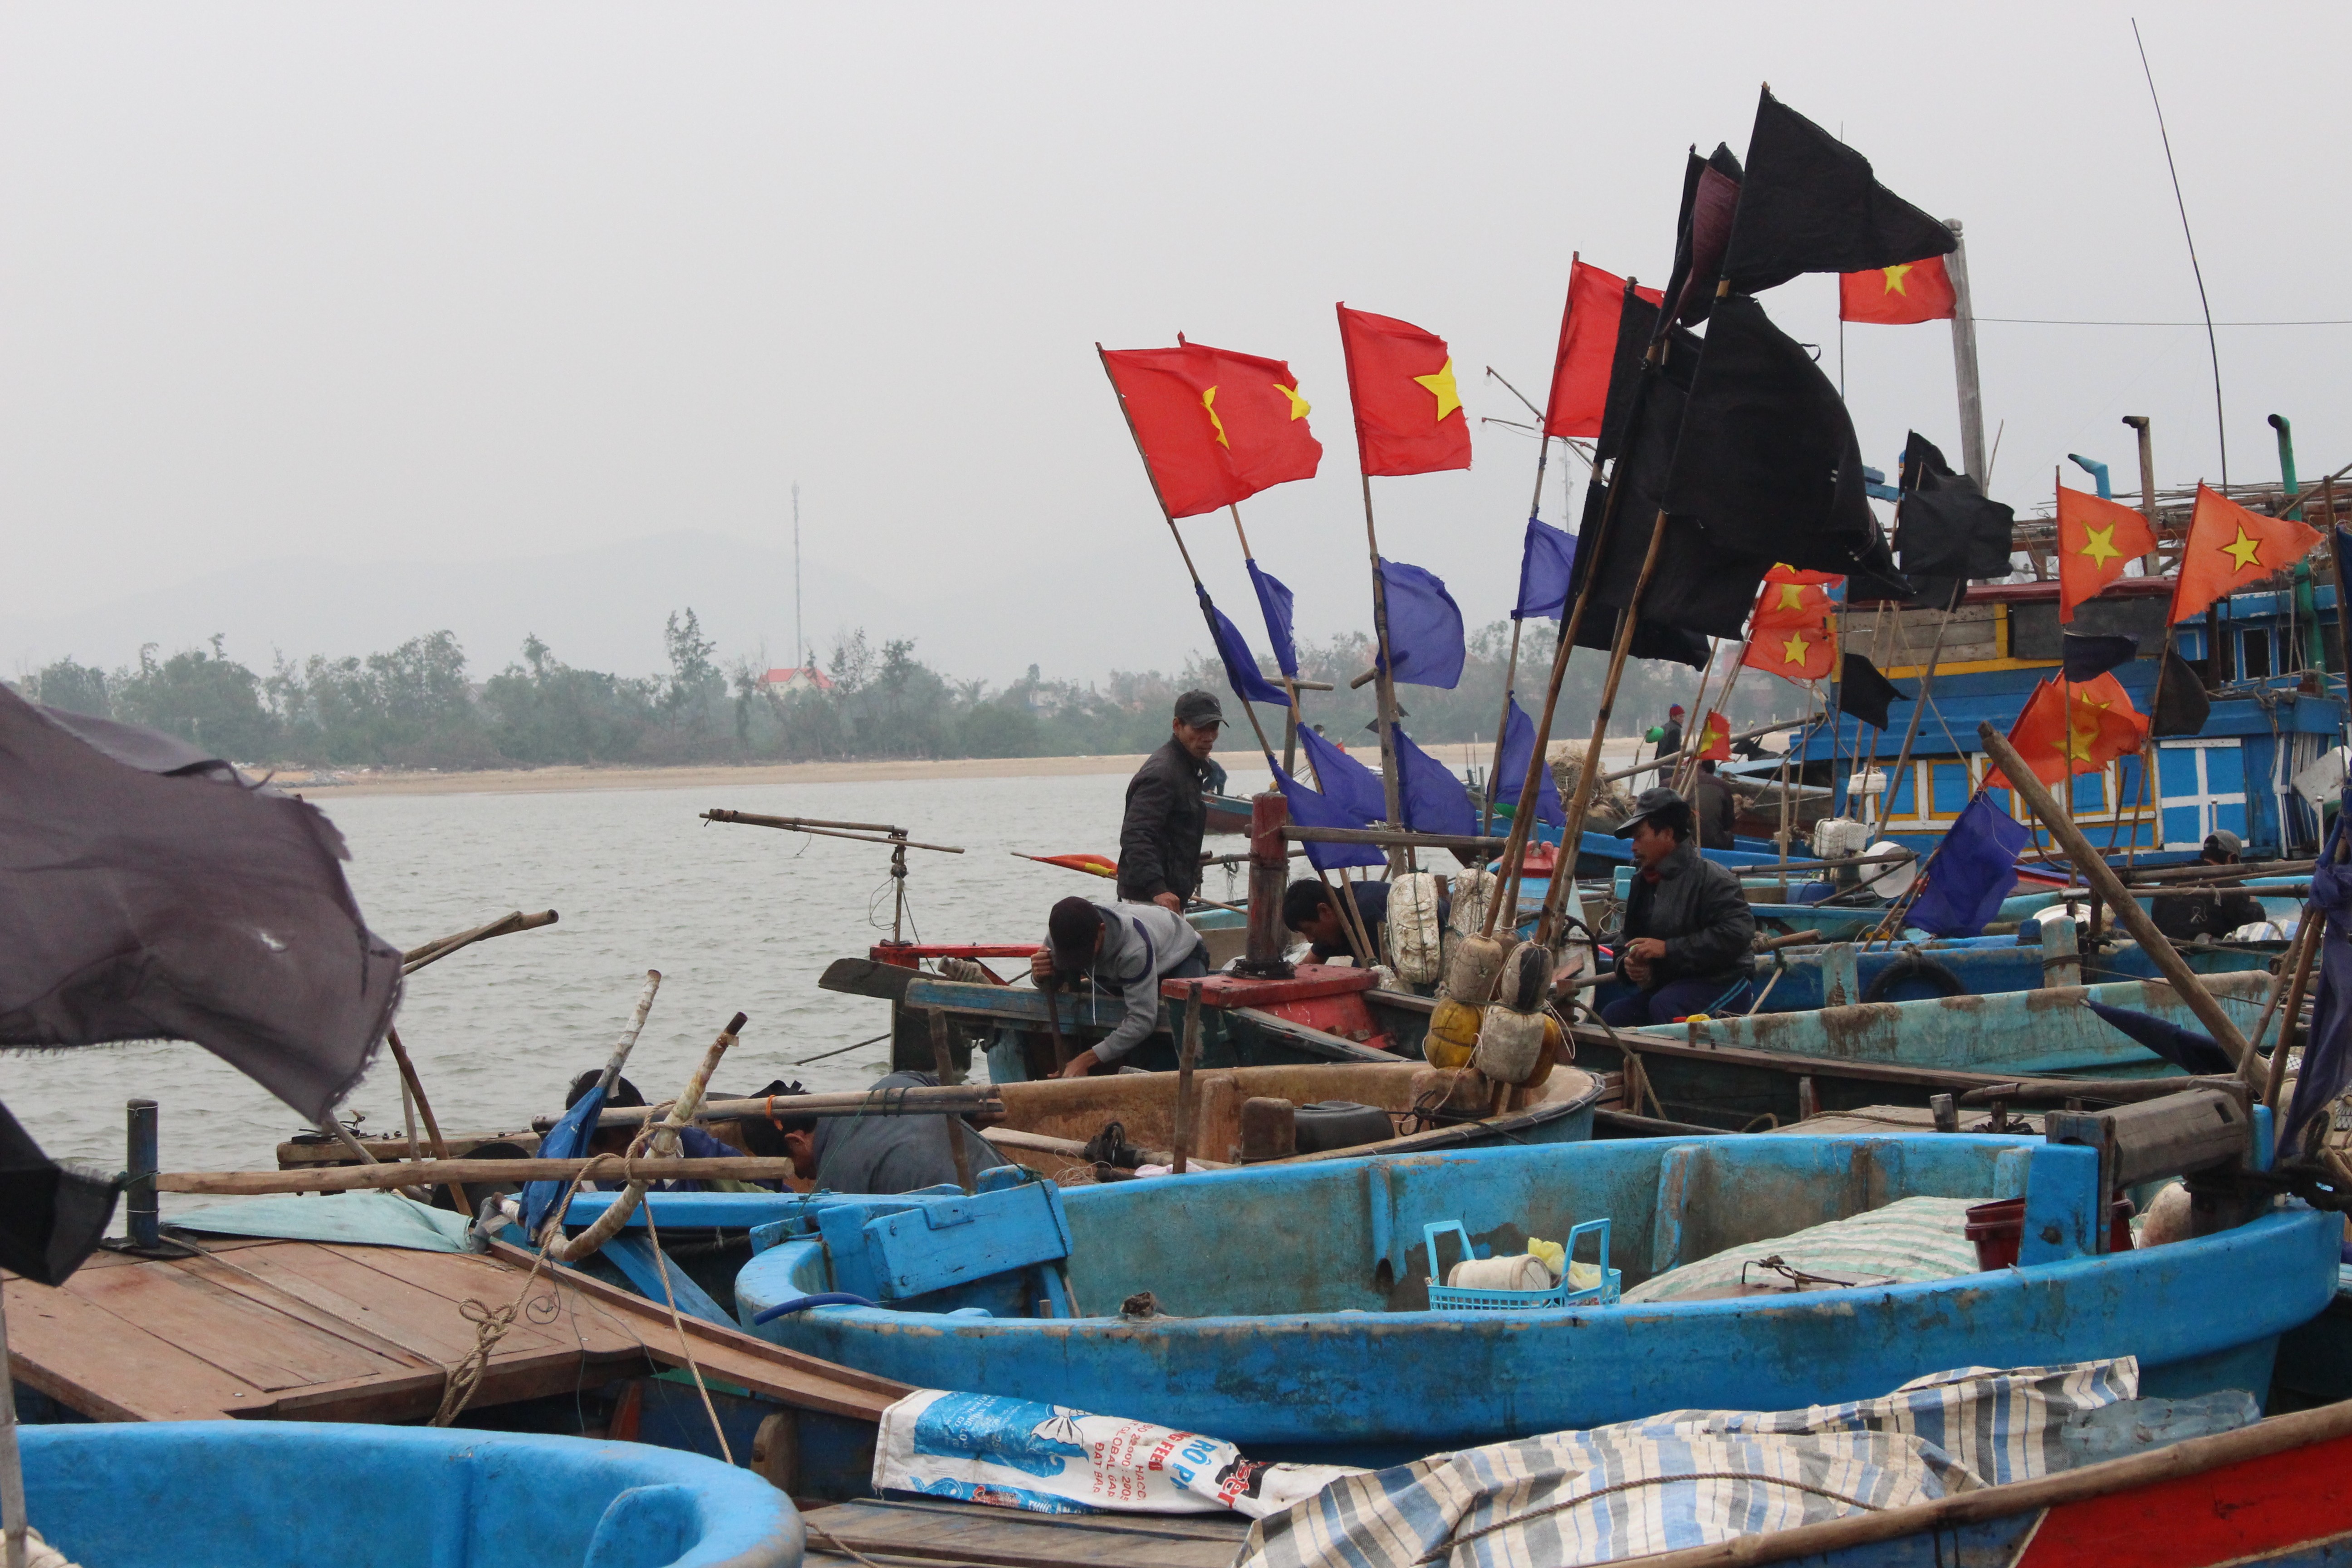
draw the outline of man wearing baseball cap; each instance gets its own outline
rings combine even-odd
[[[1626,904],[1615,964],[1617,977],[1636,989],[1602,1008],[1602,1017],[1612,1026],[1665,1024],[1694,1015],[1741,1010],[1748,1005],[1755,922],[1738,877],[1726,867],[1702,858],[1694,841],[1691,806],[1672,789],[1654,786],[1638,796],[1634,815],[1614,830],[1617,837],[1631,837],[1636,874]]]
[[[1118,855],[1118,895],[1123,901],[1153,903],[1179,916],[1198,887],[1206,815],[1203,793],[1222,773],[1210,760],[1223,721],[1220,701],[1213,693],[1197,689],[1185,692],[1175,700],[1171,739],[1150,755],[1128,785]]]
[[[2201,937],[2217,940],[2244,925],[2261,922],[2267,918],[2258,900],[2242,890],[2195,890],[2159,895],[2153,901],[2151,919],[2161,933],[2176,942],[2193,942]],[[2240,862],[2243,843],[2232,831],[2219,829],[2205,839],[2200,858],[2200,863],[2223,867]]]

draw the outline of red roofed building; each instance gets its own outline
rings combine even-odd
[[[761,679],[761,685],[782,690],[813,689],[829,692],[835,684],[821,669],[812,666],[804,668],[782,668],[768,669]]]

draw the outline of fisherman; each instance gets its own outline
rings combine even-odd
[[[1705,758],[1699,762],[1694,781],[1691,804],[1697,822],[1697,836],[1701,848],[1729,849],[1735,847],[1736,799],[1728,784],[1717,775],[1716,761]]]
[[[1679,757],[1683,742],[1683,721],[1685,711],[1682,704],[1670,705],[1666,722],[1651,732],[1656,742],[1653,761],[1664,764]],[[1670,770],[1663,764],[1656,772],[1657,785],[1664,786],[1670,776]]]
[[[1294,880],[1286,890],[1282,911],[1285,925],[1311,943],[1310,961],[1326,963],[1337,957],[1355,955],[1345,916],[1328,886],[1316,877]],[[1384,934],[1391,885],[1381,880],[1344,883],[1362,924],[1377,945]],[[1381,962],[1378,952],[1370,961]]]
[[[1223,773],[1210,759],[1223,722],[1219,699],[1205,690],[1185,691],[1175,702],[1171,738],[1150,755],[1128,785],[1118,855],[1118,896],[1125,901],[1152,903],[1179,917],[1199,885],[1206,814],[1203,791],[1222,782]]]
[[[2192,942],[2200,938],[2218,939],[2242,926],[2265,921],[2266,915],[2256,897],[2242,891],[2183,891],[2158,895],[2153,901],[2152,921],[2160,933],[2176,942]],[[2243,844],[2235,833],[2219,829],[2206,838],[2197,863],[2219,867],[2239,864]]]
[[[1059,1077],[1083,1078],[1098,1066],[1113,1068],[1158,1027],[1162,980],[1205,975],[1208,971],[1206,950],[1200,934],[1180,915],[1159,904],[1103,904],[1076,895],[1060,900],[1049,913],[1047,941],[1032,957],[1032,979],[1042,987],[1050,982],[1066,990],[1085,977],[1097,995],[1117,999],[1125,1013],[1111,1035],[1073,1057]]]
[[[677,1130],[677,1152],[683,1158],[740,1158],[746,1151],[727,1142],[699,1126],[688,1124]],[[647,1184],[652,1190],[682,1192],[712,1191],[775,1191],[782,1186],[776,1180],[755,1183],[724,1179],[684,1179],[673,1182]],[[643,1123],[608,1127],[600,1125],[591,1135],[587,1152],[592,1155],[626,1156]],[[646,1106],[642,1091],[624,1076],[616,1079],[604,1101],[607,1110]],[[568,1088],[565,1104],[567,1111],[601,1079],[603,1069],[589,1068],[578,1075]],[[772,1084],[764,1093],[799,1093],[799,1085]],[[600,1190],[617,1191],[627,1184],[622,1181],[601,1181],[593,1184]],[[751,1146],[753,1154],[774,1152]]]
[[[803,1179],[813,1181],[819,1190],[847,1194],[890,1194],[957,1183],[960,1177],[948,1139],[950,1131],[963,1143],[971,1173],[1011,1163],[961,1117],[929,1114],[821,1118],[772,1108],[766,1120]],[[928,1071],[895,1071],[877,1080],[871,1090],[937,1087],[939,1079]]]
[[[1737,1011],[1747,1005],[1752,972],[1753,916],[1738,878],[1725,867],[1702,858],[1692,841],[1693,816],[1689,804],[1669,788],[1653,787],[1637,797],[1634,815],[1614,830],[1617,837],[1631,837],[1636,873],[1624,914],[1615,964],[1616,976],[1638,989],[1604,1007],[1602,1016],[1612,1026],[1671,1023],[1692,1015]]]

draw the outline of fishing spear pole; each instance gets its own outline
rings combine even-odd
[[[1490,831],[1498,793],[1509,716],[1512,706],[1522,625],[1520,609],[1516,597],[1511,616],[1511,634],[1493,753],[1481,810],[1481,832]],[[1531,524],[1539,519],[1540,502],[1549,447],[1549,404],[1552,394],[1548,390],[1546,408],[1539,410],[1490,364],[1486,373],[1502,384],[1536,416],[1538,450],[1529,515]],[[1525,810],[1530,797],[1522,795],[1515,810]],[[1571,252],[1571,276],[1580,253]],[[1523,541],[1523,579],[1525,573],[1525,544]]]
[[[1372,584],[1376,644],[1375,685],[1386,818],[1392,826],[1404,827],[1394,734],[1396,707],[1387,601],[1369,471],[1365,471],[1361,416],[1358,411],[1355,422]],[[1345,354],[1351,405],[1360,412],[1362,404],[1355,384],[1353,356]],[[1391,876],[1412,865],[1411,849],[1389,851]],[[1336,306],[1343,350],[1349,342],[1345,305]]]

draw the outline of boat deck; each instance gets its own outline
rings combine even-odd
[[[8,1340],[16,1379],[84,1416],[108,1421],[256,1418],[384,1422],[428,1418],[438,1407],[450,1371],[473,1351],[478,1331],[467,1310],[501,1310],[522,1295],[530,1255],[502,1245],[487,1257],[304,1241],[207,1238],[194,1256],[161,1259],[100,1250],[58,1289],[5,1275]],[[679,1331],[664,1307],[570,1270],[555,1269],[533,1282],[521,1311],[491,1356],[471,1408],[554,1394],[684,1364]],[[907,1390],[894,1383],[788,1352],[748,1334],[688,1316],[683,1331],[703,1373],[800,1408],[871,1421]]]
[[[865,1500],[809,1510],[803,1517],[811,1527],[804,1563],[814,1568],[855,1568],[862,1562],[893,1564],[968,1564],[977,1568],[1059,1568],[1063,1565],[1116,1563],[1124,1568],[1227,1568],[1236,1559],[1251,1521],[1234,1514],[1160,1515],[1129,1514],[1046,1515],[941,1500]]]

